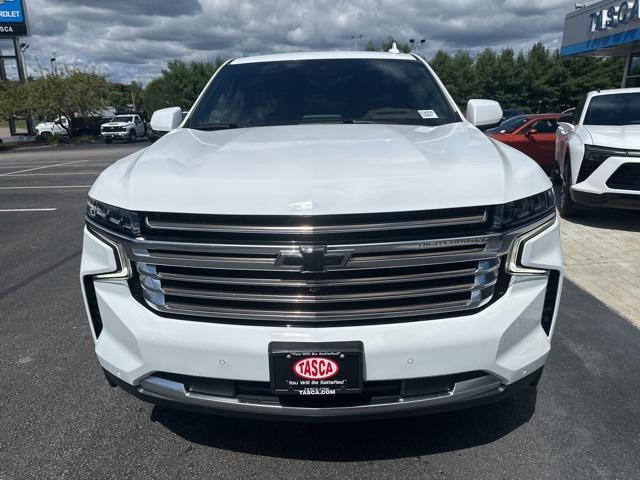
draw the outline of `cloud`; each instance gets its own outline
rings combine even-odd
[[[91,66],[108,75],[114,81],[149,81],[170,59],[200,60],[235,57],[254,54],[306,50],[363,48],[368,41],[378,44],[390,34],[400,40],[427,38],[426,46],[422,53],[429,57],[439,49],[449,50],[467,49],[473,52],[488,46],[495,48],[526,48],[538,40],[555,47],[559,44],[564,16],[572,7],[573,2],[566,0],[496,0],[480,2],[475,0],[157,0],[28,0],[32,37],[25,40],[32,46],[27,52],[28,69],[37,71],[36,57],[45,68],[55,50],[58,64]],[[362,40],[353,39],[362,34]]]

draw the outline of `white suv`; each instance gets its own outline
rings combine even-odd
[[[556,135],[556,168],[562,182],[562,192],[560,202],[560,213],[565,216],[575,215],[577,209],[583,206],[599,206],[640,209],[640,88],[629,88],[590,92],[573,117],[561,118]]]
[[[536,163],[518,151],[490,139],[475,127],[498,124],[503,112],[495,101],[471,100],[467,108],[468,122],[425,61],[415,55],[365,52],[331,52],[263,56],[231,60],[216,73],[183,122],[178,107],[154,114],[154,129],[170,132],[151,146],[122,159],[103,172],[89,192],[81,271],[82,286],[96,351],[108,381],[150,402],[211,412],[313,420],[393,416],[458,408],[497,400],[517,390],[537,384],[550,349],[562,279],[559,229],[550,182]]]
[[[130,142],[132,142],[139,138],[146,136],[147,132],[146,124],[139,114],[119,114],[112,118],[109,122],[102,124],[100,129],[101,135],[105,140],[106,143],[110,143],[115,139],[125,139]]]

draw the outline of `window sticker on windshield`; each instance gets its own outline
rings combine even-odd
[[[434,119],[438,118],[438,116],[434,110],[418,110],[419,115],[424,119]]]

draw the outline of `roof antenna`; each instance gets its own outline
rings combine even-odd
[[[391,48],[387,51],[390,53],[395,54],[399,54],[400,52],[397,46],[396,42],[393,42]]]

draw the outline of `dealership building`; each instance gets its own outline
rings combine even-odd
[[[640,87],[640,0],[603,0],[587,6],[576,4],[576,10],[566,15],[561,51],[562,56],[620,56],[626,58],[622,87]]]

